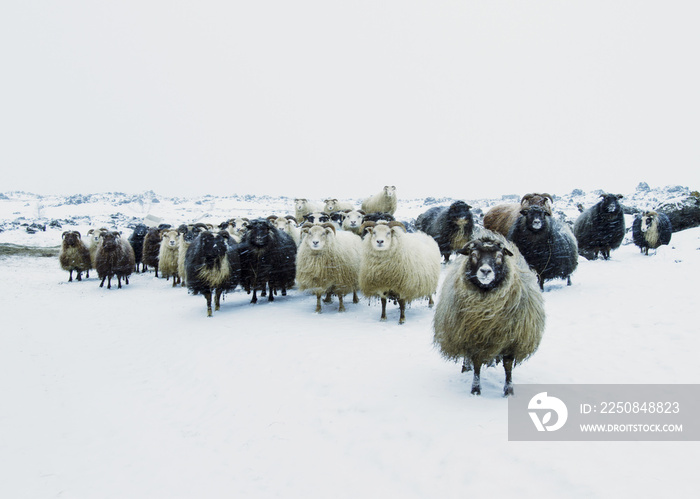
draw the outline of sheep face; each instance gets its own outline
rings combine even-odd
[[[333,212],[337,210],[338,200],[339,199],[327,199],[324,201],[325,205],[324,211],[328,212],[329,213]]]
[[[106,251],[110,251],[116,249],[121,243],[120,241],[121,237],[119,232],[113,231],[106,231],[101,233],[102,242],[102,246]]]
[[[254,220],[249,224],[247,232],[248,240],[252,246],[262,248],[268,245],[268,242],[270,238],[270,233],[274,230],[274,226],[267,220]]]
[[[388,198],[391,198],[396,196],[396,187],[392,185],[393,186],[384,186],[383,190],[385,194]]]
[[[644,233],[651,229],[653,225],[657,219],[657,214],[654,212],[647,212],[642,218],[640,230]]]
[[[335,230],[331,225],[327,224],[323,225],[314,225],[310,227],[304,228],[303,232],[305,233],[304,242],[312,251],[322,251],[327,245],[330,238],[335,236]]]
[[[76,231],[67,231],[62,234],[63,243],[65,247],[71,247],[78,246],[81,241],[81,236],[80,232]]]
[[[138,224],[134,227],[133,231],[133,235],[136,237],[140,238],[144,238],[149,230],[145,224]]]
[[[246,231],[248,227],[250,222],[247,218],[236,218],[228,221],[228,228],[231,235],[242,235]]]
[[[350,230],[354,230],[359,229],[363,222],[364,213],[360,211],[352,211],[346,213],[344,219],[343,223],[343,227]]]
[[[533,206],[520,211],[521,215],[525,216],[526,220],[525,225],[529,231],[537,233],[546,228],[548,224],[547,216],[550,216],[546,210],[538,206]]]
[[[393,235],[392,227],[386,224],[378,224],[370,229],[371,247],[377,251],[388,251],[391,247]]]
[[[619,201],[623,196],[619,194],[618,195],[610,194],[601,194],[602,201],[600,202],[601,210],[602,212],[611,214],[619,212],[623,209],[622,208]]]
[[[227,247],[225,239],[219,233],[215,234],[209,231],[204,231],[199,235],[200,241],[201,254],[204,255],[204,261],[207,266],[212,266],[219,259],[226,254]]]
[[[177,230],[168,230],[163,233],[162,237],[162,241],[165,243],[166,247],[176,248],[178,244],[178,234],[179,234]]]
[[[488,291],[499,286],[506,276],[507,268],[505,259],[514,255],[500,243],[496,241],[482,239],[471,242],[461,250],[457,252],[467,256],[464,279],[482,291]]]

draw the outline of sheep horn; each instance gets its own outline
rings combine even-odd
[[[336,229],[334,225],[330,223],[324,223],[320,225],[325,228],[331,228],[334,234],[336,233]]]
[[[388,224],[388,226],[392,228],[394,227],[398,227],[402,228],[404,232],[407,232],[407,230],[404,224],[400,222],[396,221],[390,221]]]

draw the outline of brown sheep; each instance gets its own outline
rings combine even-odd
[[[82,281],[82,271],[87,272],[86,277],[89,277],[89,269],[92,267],[89,249],[82,240],[80,232],[76,231],[65,231],[62,236],[62,245],[59,257],[59,261],[63,270],[69,271],[69,282],[72,282],[72,277],[73,271],[77,272],[77,280]]]

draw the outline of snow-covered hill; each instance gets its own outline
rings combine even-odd
[[[561,497],[690,497],[693,493],[698,442],[508,442],[507,437],[507,400],[501,396],[503,373],[500,367],[484,370],[481,397],[470,396],[471,374],[460,374],[460,365],[444,361],[432,346],[432,309],[417,301],[407,311],[407,324],[398,326],[398,308],[390,308],[388,322],[379,322],[379,305],[363,300],[340,315],[333,304],[314,314],[315,298],[295,290],[271,303],[249,304],[249,296],[239,290],[227,294],[220,310],[207,319],[204,300],[149,274],[135,274],[123,290],[99,288],[96,276],[69,284],[56,258],[0,257],[0,301],[4,309],[0,352],[0,441],[0,497],[142,498],[151,497],[184,498],[350,498],[363,497],[446,498],[472,496]],[[538,353],[514,371],[514,383],[700,383],[692,353],[698,350],[696,276],[700,274],[700,228],[674,233],[671,244],[645,257],[630,243],[613,252],[610,261],[580,261],[571,288],[558,280],[545,284],[546,332]],[[189,200],[146,195],[100,194],[69,198],[7,193],[0,200],[1,242],[38,246],[56,246],[65,227],[112,226],[126,230],[129,224],[150,214],[171,223],[290,212],[292,199],[235,196]],[[684,188],[662,188],[628,193],[625,203],[643,209],[685,193]],[[571,220],[577,214],[576,204],[593,205],[598,193],[572,193],[555,197],[555,210]],[[450,202],[446,199],[401,201],[396,217],[409,220],[431,205]],[[483,211],[500,200],[467,200]],[[32,223],[47,229],[27,232]]]

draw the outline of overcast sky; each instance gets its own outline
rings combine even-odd
[[[0,9],[0,166],[0,191],[22,190],[45,194],[153,190],[162,195],[218,195],[254,193],[303,197],[363,197],[395,184],[399,197],[448,196],[467,199],[540,191],[564,194],[575,188],[629,192],[642,180],[653,186],[681,184],[700,189],[700,1],[629,1],[313,0],[73,1],[4,0]]]

